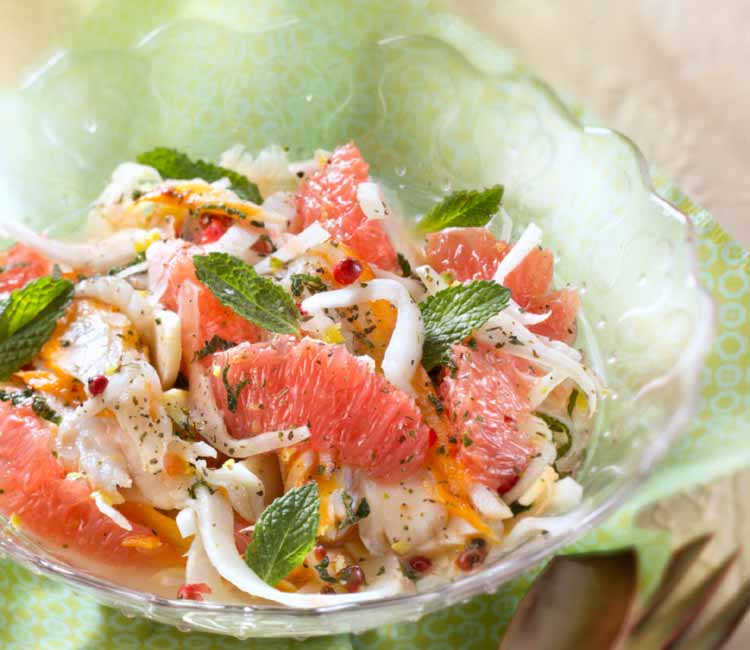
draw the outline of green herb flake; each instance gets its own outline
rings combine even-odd
[[[62,417],[51,407],[43,396],[35,392],[30,388],[25,389],[14,391],[0,390],[0,401],[5,401],[9,402],[15,406],[29,405],[37,416],[58,425],[62,422]]]
[[[511,294],[507,288],[492,281],[480,280],[448,287],[429,297],[419,305],[424,325],[424,342],[422,364],[428,372],[438,365],[451,365],[450,350],[451,345],[464,339],[507,306]]]
[[[579,394],[578,389],[574,388],[571,392],[568,401],[567,408],[567,412],[570,417],[572,417],[574,411],[576,406]]]
[[[141,154],[136,158],[139,163],[153,167],[166,179],[186,179],[201,178],[208,182],[212,182],[225,178],[229,179],[232,189],[240,199],[259,204],[263,201],[256,185],[243,175],[223,167],[199,159],[194,162],[185,154],[176,150],[164,147],[158,147]]]
[[[412,274],[412,269],[410,264],[407,258],[401,253],[397,253],[397,260],[401,273],[402,277],[410,277]]]
[[[335,577],[331,576],[328,569],[330,562],[328,556],[325,556],[320,563],[314,566],[314,568],[318,574],[319,578],[324,582],[336,584],[338,581]]]
[[[66,279],[43,277],[29,283],[21,289],[15,290],[4,300],[0,302],[0,379],[6,379],[34,357],[54,332],[58,319],[63,316],[73,297],[74,285]]]
[[[347,492],[343,492],[342,499],[345,507],[346,515],[346,519],[339,524],[339,529],[344,529],[357,523],[361,520],[369,516],[370,512],[369,504],[366,498],[362,498],[355,511],[353,507],[353,497]]]
[[[211,339],[205,342],[202,348],[195,353],[194,360],[200,360],[213,353],[226,350],[237,345],[236,343],[225,339],[215,334]]]
[[[565,423],[554,417],[540,412],[533,413],[545,422],[553,435],[553,441],[557,450],[557,459],[565,456],[570,449],[572,442],[572,437],[569,428]]]
[[[115,275],[119,273],[125,269],[141,263],[145,261],[146,259],[145,251],[141,251],[134,256],[129,262],[122,266],[110,268],[107,272],[108,275]]]
[[[275,585],[301,563],[314,546],[320,518],[320,502],[317,484],[313,482],[291,490],[271,503],[263,512],[255,525],[253,538],[246,551],[245,559],[250,568],[263,580],[270,585]]]
[[[417,224],[420,233],[436,232],[448,227],[483,227],[498,210],[502,200],[504,189],[502,185],[496,185],[483,190],[463,190],[454,192],[430,209]]]
[[[444,406],[442,402],[438,397],[431,393],[429,393],[428,396],[429,401],[431,402],[437,414],[441,414],[444,410]]]
[[[279,333],[294,334],[298,332],[298,322],[299,312],[291,296],[279,285],[267,278],[258,275],[254,268],[235,257],[226,253],[210,253],[209,255],[192,257],[198,279],[209,288],[222,304],[230,308],[240,316],[268,330]]]
[[[228,379],[228,373],[230,366],[226,365],[222,371],[222,381],[226,391],[227,397],[227,405],[230,412],[235,412],[237,408],[239,395],[242,390],[250,383],[249,379],[245,379],[233,386],[230,383]]]
[[[328,287],[320,277],[307,273],[300,273],[298,274],[293,274],[290,279],[290,286],[291,292],[295,297],[299,297],[306,291],[311,294],[327,291]]]

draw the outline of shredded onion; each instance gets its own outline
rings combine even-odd
[[[493,491],[484,485],[478,484],[471,488],[470,497],[473,505],[482,517],[491,521],[495,521],[512,518],[513,513],[507,504]]]
[[[512,504],[527,492],[550,464],[554,462],[556,455],[556,448],[550,441],[538,438],[538,453],[529,463],[526,469],[511,490],[502,495],[503,501],[507,504]]]
[[[493,277],[494,281],[503,284],[506,276],[518,266],[533,249],[541,243],[542,233],[541,229],[531,222],[524,231],[518,241],[514,244],[509,252],[499,264]]]
[[[230,254],[240,259],[249,264],[254,262],[258,259],[258,254],[250,248],[257,242],[260,237],[259,232],[251,231],[238,224],[233,224],[217,241],[203,246],[203,250],[207,253],[216,252],[222,252]]]
[[[272,271],[271,260],[274,259],[282,263],[286,263],[302,255],[309,249],[324,243],[330,239],[330,233],[317,223],[313,223],[297,235],[291,238],[271,256],[267,257],[255,264],[255,270],[260,274],[267,274]]]
[[[504,351],[528,360],[534,364],[557,372],[574,381],[587,395],[590,412],[595,412],[599,387],[598,380],[594,374],[569,355],[560,351],[560,347],[551,345],[549,339],[535,335],[509,314],[502,312],[491,318],[478,332],[477,339],[491,346],[502,345]]]
[[[391,338],[385,351],[382,366],[384,376],[395,386],[408,394],[413,394],[411,379],[421,360],[424,336],[423,325],[420,310],[404,287],[396,281],[376,278],[363,286],[358,285],[337,290],[319,293],[305,299],[302,303],[302,310],[311,313],[319,312],[325,309],[349,307],[360,303],[378,300],[387,300],[397,308],[397,319]]]
[[[5,219],[0,221],[0,233],[25,244],[39,252],[54,262],[74,268],[89,268],[98,272],[125,265],[133,259],[136,245],[150,237],[154,231],[139,229],[126,229],[120,230],[101,240],[89,243],[60,241],[37,234],[19,221]]]
[[[99,491],[93,491],[90,496],[94,501],[98,510],[120,527],[128,531],[132,531],[132,526],[128,519],[117,510],[109,503],[107,498]]]
[[[175,313],[162,310],[156,312],[150,302],[125,280],[114,276],[102,276],[84,280],[76,286],[76,295],[80,297],[92,298],[117,307],[131,321],[141,337],[145,340],[154,354],[157,369],[163,386],[167,387],[173,384],[179,370],[181,356],[180,319]]]

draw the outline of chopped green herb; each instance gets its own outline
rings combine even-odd
[[[186,179],[201,178],[208,182],[213,182],[227,177],[231,184],[231,188],[239,198],[258,204],[262,203],[262,198],[256,185],[243,175],[236,172],[202,160],[193,161],[185,154],[176,150],[164,147],[158,147],[141,154],[137,158],[138,162],[155,168],[164,179]]]
[[[404,277],[409,277],[412,275],[412,271],[411,266],[407,258],[401,253],[397,253],[397,261],[401,271],[401,275]]]
[[[444,406],[441,400],[433,394],[429,392],[428,399],[433,405],[437,414],[441,414],[444,410]]]
[[[59,425],[62,420],[61,416],[51,407],[43,396],[35,392],[30,388],[14,391],[0,390],[0,401],[7,401],[16,406],[29,405],[37,416]]]
[[[317,572],[321,580],[325,582],[335,584],[339,582],[335,577],[331,576],[328,570],[330,563],[328,556],[325,556],[320,563],[314,566],[314,568]]]
[[[464,434],[462,439],[463,445],[464,447],[468,447],[472,445],[473,441],[468,435]]]
[[[524,506],[518,503],[519,502],[515,502],[509,506],[514,516],[525,512],[529,510],[531,506]]]
[[[448,227],[483,227],[498,210],[501,204],[504,188],[499,184],[481,191],[475,190],[470,191],[464,190],[452,193],[428,211],[417,224],[419,231],[423,233],[435,232]]]
[[[227,406],[231,412],[235,412],[237,408],[239,395],[242,390],[250,383],[249,379],[245,379],[233,386],[228,382],[228,373],[230,366],[226,364],[222,371],[222,381],[226,391],[227,397]]]
[[[193,261],[198,279],[207,286],[222,304],[229,307],[240,316],[268,330],[279,333],[294,334],[298,332],[298,322],[299,312],[291,296],[279,285],[267,278],[258,275],[254,268],[235,257],[226,253],[211,253],[205,256],[194,256]]]
[[[348,492],[344,492],[342,498],[346,512],[346,519],[339,524],[339,528],[343,529],[353,525],[370,515],[370,508],[366,498],[362,498],[357,507],[356,512],[353,507],[353,498]]]
[[[54,332],[58,320],[65,312],[73,297],[74,285],[68,280],[43,277],[29,283],[22,288],[14,291],[4,300],[0,302],[0,379],[6,379],[34,357]]]
[[[194,360],[199,360],[215,352],[226,350],[237,345],[236,343],[227,340],[215,334],[210,340],[205,342],[202,348],[195,353]]]
[[[275,585],[299,565],[314,546],[320,519],[320,503],[317,484],[313,482],[291,490],[275,500],[265,509],[256,523],[253,538],[246,551],[245,560],[252,570],[263,580],[270,585]]]
[[[557,458],[565,456],[570,449],[572,442],[572,437],[569,428],[565,423],[554,417],[540,412],[535,412],[535,415],[543,420],[553,434],[553,438],[557,451]]]
[[[115,267],[110,268],[107,272],[108,275],[115,275],[119,273],[125,269],[135,265],[143,262],[146,260],[145,251],[143,251],[138,253],[127,263],[121,266]]]
[[[507,288],[492,281],[480,280],[448,287],[429,297],[419,305],[421,310],[425,334],[422,363],[428,372],[439,365],[447,365],[451,364],[450,349],[451,345],[464,339],[507,306],[511,294]]]
[[[293,274],[290,279],[291,285],[291,293],[296,297],[300,297],[305,290],[312,294],[325,291],[329,288],[327,286],[320,277],[307,273],[300,273],[298,274]]]
[[[579,394],[578,389],[574,388],[571,392],[568,400],[567,409],[567,413],[571,418],[575,409]]]

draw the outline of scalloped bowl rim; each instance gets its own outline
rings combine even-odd
[[[537,86],[567,121],[591,137],[615,138],[626,144],[639,165],[641,180],[651,199],[669,215],[684,225],[690,265],[687,280],[702,302],[700,311],[706,316],[698,320],[693,334],[679,361],[667,372],[641,389],[635,399],[649,391],[651,387],[677,378],[681,397],[681,407],[672,414],[660,437],[658,445],[652,444],[643,456],[636,472],[632,473],[598,505],[575,521],[575,525],[560,533],[547,535],[545,544],[520,558],[511,554],[499,559],[485,569],[423,591],[362,602],[303,609],[261,605],[234,605],[170,599],[122,586],[79,570],[54,559],[45,558],[19,546],[7,536],[0,537],[0,550],[34,572],[68,583],[74,588],[91,589],[113,597],[125,598],[136,604],[152,608],[167,608],[183,614],[211,612],[243,616],[248,623],[257,614],[291,620],[323,617],[331,614],[350,611],[359,615],[386,605],[411,604],[419,606],[418,617],[484,593],[493,593],[501,585],[540,563],[547,556],[580,538],[621,505],[650,474],[672,445],[695,411],[700,383],[700,369],[711,345],[715,327],[715,306],[710,293],[699,279],[694,226],[689,216],[655,191],[645,155],[629,137],[611,128],[584,125],[547,83],[525,72],[521,77]],[[477,73],[491,81],[511,77],[520,78],[518,73],[496,75],[482,71],[451,43],[435,37],[422,34],[404,34],[380,40],[374,44],[380,45],[414,37],[436,41],[449,48]],[[65,53],[57,53],[38,69],[44,68]],[[352,625],[359,633],[369,628]],[[415,620],[405,613],[401,619]],[[200,631],[211,631],[201,624]]]

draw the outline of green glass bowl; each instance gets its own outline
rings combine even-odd
[[[0,549],[23,565],[63,581],[105,604],[186,629],[208,630],[238,636],[303,636],[360,631],[417,617],[496,588],[586,532],[624,501],[652,470],[693,414],[701,365],[712,339],[712,301],[698,283],[690,220],[652,190],[645,161],[632,141],[605,129],[584,128],[547,86],[524,72],[511,57],[467,33],[459,23],[419,2],[144,2],[68,2],[42,48],[51,57],[18,88],[6,88],[0,95],[0,116],[6,128],[0,158],[0,211],[60,235],[75,231],[115,165],[154,145],[173,146],[210,159],[239,141],[252,150],[274,143],[289,146],[292,156],[308,157],[313,149],[355,140],[378,178],[396,191],[407,213],[418,213],[448,189],[505,184],[505,205],[519,229],[532,220],[544,229],[546,245],[558,254],[557,279],[581,288],[583,311],[579,340],[592,366],[607,380],[608,389],[596,422],[595,435],[578,478],[585,490],[584,502],[566,518],[550,518],[548,533],[520,546],[486,568],[437,589],[369,603],[300,611],[271,607],[244,607],[169,600],[121,587],[66,564],[11,531],[0,537]]]

